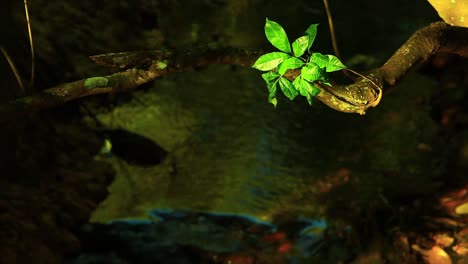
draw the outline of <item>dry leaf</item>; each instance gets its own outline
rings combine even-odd
[[[423,249],[418,245],[413,244],[415,245],[412,245],[412,249],[420,253],[428,264],[452,264],[451,258],[449,256],[443,249],[437,246],[434,246],[430,249]]]
[[[468,0],[427,0],[436,10],[441,18],[447,23],[451,25],[464,27],[468,27],[468,15],[467,17],[468,9]]]
[[[457,206],[455,209],[455,213],[460,215],[463,214],[468,214],[468,202],[466,202],[462,204]]]
[[[464,242],[465,243],[460,243],[452,247],[453,251],[457,253],[459,255],[464,256],[468,256],[468,243]]]
[[[435,234],[433,238],[436,244],[437,245],[443,248],[444,248],[448,247],[452,245],[455,239],[447,234]]]

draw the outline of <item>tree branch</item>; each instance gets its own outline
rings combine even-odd
[[[451,26],[443,22],[436,22],[415,32],[388,60],[384,65],[379,68],[370,71],[365,75],[384,90],[387,90],[395,86],[410,70],[419,65],[426,62],[434,55],[438,53],[452,53],[468,58],[468,28],[458,27]],[[331,94],[321,93],[318,97],[322,102],[335,109],[343,112],[365,114],[366,110],[377,105],[382,95],[380,90],[370,81],[364,78],[358,78],[353,84],[344,86],[334,85],[331,87],[319,83],[318,85],[325,91]]]
[[[100,55],[90,57],[98,64],[126,69],[131,68],[111,75],[97,77],[93,77],[69,83],[62,84],[42,91],[34,95],[17,99],[0,106],[0,122],[11,120],[23,115],[43,109],[51,108],[79,98],[98,94],[124,92],[134,89],[159,77],[178,72],[190,71],[197,67],[213,64],[229,64],[250,67],[263,52],[242,49],[224,48],[209,48],[205,49],[198,49],[182,52],[158,51],[126,52]],[[343,112],[364,114],[367,109],[378,104],[382,96],[381,88],[386,89],[393,87],[414,67],[425,62],[433,55],[440,52],[457,54],[468,58],[468,28],[454,27],[442,22],[437,22],[419,30],[402,46],[398,49],[384,65],[365,74],[367,78],[359,78],[351,85],[344,85],[333,84],[331,87],[321,83],[315,83],[321,88],[321,92],[317,95],[318,99],[333,109]],[[298,69],[286,73],[286,78],[293,79],[298,75]]]
[[[115,53],[93,56],[89,57],[99,65],[129,69],[110,75],[97,77],[93,77],[73,82],[62,84],[42,91],[34,95],[17,99],[6,103],[0,106],[0,123],[20,117],[39,110],[52,108],[73,100],[84,97],[100,94],[126,92],[135,89],[144,84],[153,81],[159,77],[179,72],[189,71],[201,66],[212,64],[231,64],[250,67],[256,59],[263,52],[229,48],[221,49],[197,49],[189,51],[180,52],[160,51],[144,51]]]

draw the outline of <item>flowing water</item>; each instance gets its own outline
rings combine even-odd
[[[156,81],[151,89],[144,92],[137,92],[134,101],[115,108],[109,115],[104,115],[101,119],[108,122],[111,126],[128,129],[146,136],[152,139],[170,152],[168,165],[173,167],[167,170],[161,169],[162,165],[152,168],[141,168],[130,166],[123,161],[119,161],[121,182],[123,186],[119,186],[119,179],[112,187],[126,193],[122,196],[118,191],[113,192],[109,199],[129,196],[135,198],[129,207],[138,208],[143,202],[147,209],[158,207],[192,208],[206,210],[259,213],[272,205],[280,193],[289,192],[301,186],[307,178],[313,176],[314,167],[319,167],[319,155],[314,155],[316,142],[321,137],[313,131],[313,121],[317,122],[317,107],[309,107],[304,101],[292,103],[282,100],[276,109],[266,101],[267,90],[257,73],[249,69],[233,68],[226,66],[213,66],[198,72],[189,73]],[[134,184],[135,189],[131,189],[128,184],[129,177]]]
[[[339,113],[325,107],[319,102],[310,107],[303,98],[297,98],[292,102],[280,99],[276,109],[266,101],[267,92],[259,73],[251,69],[215,65],[195,72],[179,74],[155,81],[149,88],[135,92],[131,101],[115,106],[111,111],[97,115],[101,121],[112,128],[123,128],[147,137],[158,143],[170,153],[163,164],[151,167],[144,167],[128,164],[116,157],[104,158],[113,163],[118,173],[118,178],[110,188],[111,194],[94,215],[93,221],[103,221],[118,218],[144,217],[147,211],[154,208],[185,208],[201,210],[245,213],[266,217],[274,210],[292,206],[313,208],[316,201],[303,197],[317,182],[339,175],[339,171],[351,172],[355,186],[365,186],[359,191],[365,200],[380,195],[384,184],[389,184],[380,176],[383,171],[401,168],[407,162],[398,158],[404,153],[415,156],[414,175],[424,173],[423,160],[415,146],[405,144],[431,137],[434,133],[433,125],[424,110],[402,117],[392,105],[401,103],[402,98],[397,98],[381,105],[382,110],[373,110],[365,116]],[[412,128],[398,127],[392,124],[391,113],[409,124],[415,123]],[[303,204],[291,205],[287,197],[305,200]],[[423,126],[429,127],[423,133],[415,133]],[[391,141],[391,137],[398,137],[398,145]],[[412,100],[412,96],[405,96],[408,100]]]

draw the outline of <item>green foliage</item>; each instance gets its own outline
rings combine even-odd
[[[296,97],[298,93],[295,88],[289,80],[283,77],[279,77],[279,84],[281,89],[286,96],[291,100],[292,100]]]
[[[308,48],[309,41],[309,37],[307,36],[301,36],[292,43],[293,50],[294,56],[299,57],[303,55]]]
[[[269,71],[275,68],[282,62],[286,59],[292,57],[289,54],[281,52],[273,52],[260,56],[252,67],[262,71]]]
[[[330,55],[324,55],[320,53],[309,51],[316,37],[318,24],[313,24],[308,27],[304,35],[294,40],[291,45],[285,31],[281,25],[267,18],[265,26],[265,34],[269,42],[280,51],[268,53],[259,57],[252,67],[261,71],[268,71],[261,76],[266,82],[269,92],[268,100],[276,107],[277,102],[276,97],[277,88],[279,87],[285,96],[292,100],[298,95],[305,96],[310,106],[312,103],[312,98],[320,93],[320,89],[313,85],[317,81],[329,85],[327,73],[341,70],[347,68],[336,56]],[[300,68],[300,73],[292,82],[284,76],[289,70],[294,70]],[[303,55],[307,52],[307,56]]]
[[[284,52],[289,53],[291,52],[290,44],[286,33],[282,26],[275,22],[270,20],[266,19],[265,30],[265,34],[270,43],[275,47]]]
[[[346,67],[336,56],[330,55],[323,55],[319,53],[313,53],[311,56],[311,61],[312,61],[318,65],[321,69],[325,69],[327,73],[328,72],[339,71],[337,70],[345,69]]]
[[[277,72],[281,75],[282,75],[289,69],[296,69],[302,67],[304,63],[303,62],[303,61],[296,57],[290,57],[278,65],[277,70]]]

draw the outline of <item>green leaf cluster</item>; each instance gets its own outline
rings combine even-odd
[[[267,85],[269,93],[268,101],[276,107],[277,102],[276,95],[278,86],[285,96],[292,100],[298,95],[305,96],[310,106],[312,103],[312,98],[320,93],[320,89],[314,86],[314,82],[320,81],[329,85],[327,73],[340,70],[347,68],[336,56],[330,55],[324,55],[310,50],[316,37],[318,24],[313,24],[308,27],[304,33],[304,35],[299,37],[290,44],[287,34],[281,25],[267,18],[265,25],[265,34],[269,42],[280,51],[273,52],[262,55],[256,61],[252,67],[261,71],[266,71],[262,76]],[[284,76],[286,71],[300,69],[300,74],[292,82]]]

